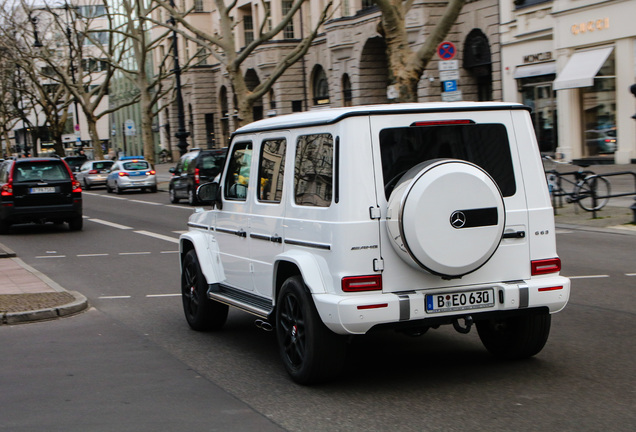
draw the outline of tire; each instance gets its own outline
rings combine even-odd
[[[188,197],[188,204],[192,206],[194,206],[198,204],[198,201],[196,197],[196,190],[191,188],[189,188],[187,193]]]
[[[586,211],[590,212],[600,210],[606,205],[609,200],[610,190],[610,182],[605,178],[603,177],[585,178],[582,183],[577,184],[574,189],[573,195],[581,208]],[[594,203],[593,194],[598,197]]]
[[[207,283],[201,269],[195,250],[190,250],[186,255],[183,262],[181,278],[182,295],[182,299],[185,316],[189,325],[193,330],[200,331],[218,330],[222,328],[227,318],[229,306],[207,298]]]
[[[178,203],[179,203],[179,199],[176,195],[176,193],[173,187],[170,187],[169,192],[169,196],[170,202],[175,204]]]
[[[488,351],[497,357],[509,360],[525,359],[538,354],[544,347],[549,335],[551,324],[551,316],[548,312],[501,319],[478,321],[476,325],[480,339]]]
[[[122,193],[122,191],[119,186],[117,182],[115,182],[113,190],[116,194],[121,195]]]
[[[68,221],[70,231],[78,231],[82,230],[83,226],[83,218],[82,216],[78,216]]]
[[[150,192],[153,193],[157,193],[158,189],[157,190],[157,186],[152,186],[154,187],[150,187]]]
[[[324,325],[319,316],[306,286],[300,276],[289,277],[283,284],[278,297],[276,311],[276,329],[279,351],[285,367],[292,380],[299,384],[307,385],[325,381],[335,377],[343,370],[345,358],[345,338],[332,332]]]
[[[109,183],[106,183],[106,189],[107,193],[113,193],[113,192],[112,188],[107,184]]]
[[[86,180],[85,178],[83,181],[83,183],[84,189],[89,190],[90,190],[91,187]]]

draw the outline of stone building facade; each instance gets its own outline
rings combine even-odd
[[[293,65],[274,85],[271,91],[254,108],[254,119],[316,109],[392,102],[385,40],[378,31],[381,13],[372,1],[350,0],[340,3],[332,18],[325,23],[306,56]],[[497,0],[468,0],[446,39],[456,47],[455,63],[458,67],[457,94],[463,100],[502,100],[499,30],[499,9]],[[210,56],[205,63],[186,70],[181,77],[189,148],[215,148],[227,146],[231,133],[236,127],[233,88],[223,67]],[[293,39],[287,29],[275,40],[260,46],[242,66],[249,89],[269,74],[287,51],[293,48],[311,29],[313,18],[318,16],[324,2],[320,0],[308,0],[293,22]],[[409,39],[414,49],[421,45],[443,12],[447,2],[428,0],[416,0],[407,17]],[[418,93],[420,102],[443,100],[443,91],[439,68],[440,57],[435,54],[420,81]],[[250,40],[250,29],[260,26],[259,1],[243,0],[235,10],[237,41]],[[174,134],[177,129],[177,110],[172,100],[164,100],[169,109],[164,110],[160,121],[162,146],[178,156]],[[198,27],[212,33],[218,24],[212,0],[196,1],[199,11],[192,15]],[[270,9],[273,22],[280,18],[286,2],[282,1],[278,6],[272,2]],[[192,53],[196,49],[190,40],[187,50],[184,38],[180,38],[180,53]],[[190,0],[185,0],[186,10]]]

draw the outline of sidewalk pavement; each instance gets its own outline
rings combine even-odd
[[[77,292],[68,291],[17,257],[13,251],[0,243],[0,325],[21,323],[59,318],[79,313],[88,308],[88,302],[85,296]],[[613,198],[594,218],[592,213],[587,212],[572,204],[566,204],[561,208],[556,209],[555,219],[557,230],[584,230],[631,235],[636,235],[635,215],[630,206],[636,202],[632,196]],[[629,193],[636,192],[634,181],[630,176],[611,177],[612,193]],[[599,174],[623,171],[636,172],[636,165],[601,165],[588,168]],[[167,170],[175,164],[157,164],[158,183],[160,191],[167,192],[170,174]]]

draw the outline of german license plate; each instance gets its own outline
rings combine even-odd
[[[54,187],[33,187],[35,188],[30,188],[30,192],[31,194],[50,193],[54,193],[56,192],[56,188]]]
[[[453,311],[458,311],[474,309],[486,308],[494,306],[494,292],[492,288],[487,289],[459,292],[443,293],[426,295],[426,311],[429,313],[437,313]]]

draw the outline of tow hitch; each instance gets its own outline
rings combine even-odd
[[[469,333],[472,327],[473,323],[473,321],[472,316],[468,315],[470,316],[462,317],[458,318],[453,321],[453,326],[456,331],[460,333],[465,334]],[[464,321],[464,325],[463,328],[459,321],[461,319],[465,320]]]

